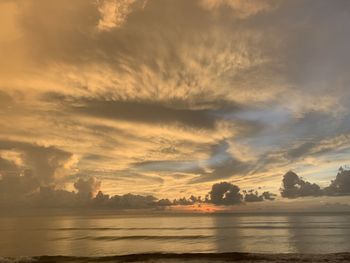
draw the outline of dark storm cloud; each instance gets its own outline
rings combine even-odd
[[[17,164],[13,161],[5,159],[0,156],[0,203],[5,202],[9,202],[11,205],[13,202],[17,202],[23,199],[26,195],[31,193],[38,189],[39,185],[39,181],[33,174],[31,171]]]
[[[79,106],[73,107],[73,110],[79,113],[97,117],[115,119],[139,122],[150,123],[167,124],[180,123],[184,125],[197,127],[200,128],[214,128],[215,124],[215,119],[213,115],[214,112],[209,110],[201,110],[179,109],[171,108],[166,106],[148,103],[125,101],[101,101],[95,100],[93,101],[88,101],[84,102]]]
[[[323,194],[321,189],[319,185],[310,183],[306,181],[305,181],[292,171],[289,171],[284,175],[283,180],[283,187],[281,193],[282,197],[290,198],[294,198],[306,196],[320,196]]]
[[[12,188],[18,192],[9,193],[2,191],[0,195],[0,206],[5,207],[10,207],[14,208],[18,207],[29,208],[75,208],[98,209],[149,209],[173,205],[173,203],[164,199],[159,201],[153,196],[148,196],[129,194],[109,196],[99,191],[95,197],[85,193],[78,193],[60,189],[56,189],[52,187],[41,187],[38,190],[37,185],[33,185],[37,188],[28,188],[28,184],[22,185],[21,181],[27,179],[22,176],[16,178],[17,181],[15,182],[16,188]],[[6,179],[0,182],[0,190],[4,187],[8,187],[10,183]],[[34,192],[28,192],[34,190]]]
[[[28,169],[32,170],[33,173],[42,185],[55,183],[56,178],[55,177],[59,169],[63,168],[65,164],[69,161],[72,156],[72,154],[52,146],[48,147],[23,142],[0,140],[0,150],[12,150],[20,152],[22,155],[23,161]]]
[[[153,196],[149,195],[148,196],[138,195],[133,194],[117,195],[113,196],[108,199],[107,196],[102,194],[100,191],[93,201],[97,204],[99,204],[99,207],[108,207],[118,209],[139,209],[154,208],[158,207],[157,200],[158,199]]]
[[[40,208],[84,208],[97,209],[101,208],[116,209],[134,209],[155,208],[163,206],[173,205],[173,203],[166,202],[165,200],[158,200],[153,196],[147,196],[131,194],[118,195],[110,196],[102,193],[100,190],[94,198],[94,193],[99,189],[101,182],[94,177],[80,178],[73,184],[78,192],[72,192],[62,189],[57,189],[53,186],[41,186],[38,180],[33,174],[26,170],[23,174],[1,174],[0,179],[0,207],[8,207],[17,208],[15,207],[31,208],[35,207]]]
[[[341,167],[338,172],[335,179],[333,180],[332,181],[330,185],[324,189],[325,194],[328,195],[350,195],[350,170],[346,170]]]
[[[41,146],[24,142],[2,140],[0,143],[0,150],[13,151],[20,154],[21,164],[17,164],[13,161],[0,157],[0,201],[1,205],[6,206],[30,205],[34,200],[33,195],[38,198],[37,193],[40,192],[40,187],[47,186],[53,187],[59,182],[59,170],[63,168],[67,162],[71,158],[71,154],[55,147],[49,147]]]
[[[175,205],[186,206],[195,204],[195,202],[190,199],[188,199],[185,197],[177,199],[175,199],[173,200],[172,205]]]
[[[100,190],[95,197],[80,193],[69,192],[64,190],[43,189],[39,195],[41,201],[41,205],[45,205],[49,207],[60,207],[65,208],[74,207],[78,208],[99,209],[150,209],[154,209],[161,206],[167,205],[162,200],[159,205],[156,197],[150,195],[146,196],[132,194],[130,193],[122,195],[114,195],[112,196],[105,194]],[[171,203],[168,205],[172,205]]]
[[[89,200],[85,197],[78,196],[76,193],[61,189],[56,189],[50,185],[46,187],[40,187],[39,191],[27,197],[27,202],[23,203],[18,203],[17,206],[29,207],[44,208],[76,208],[85,206]]]
[[[39,189],[39,182],[37,178],[29,171],[25,170],[21,175],[12,173],[4,173],[0,172],[0,205],[6,205],[10,206],[27,201],[27,196],[32,193]]]
[[[148,100],[139,101],[111,99],[85,99],[83,98],[79,99],[54,93],[47,93],[40,97],[45,101],[52,102],[63,107],[67,110],[73,113],[107,119],[154,124],[179,124],[200,129],[214,129],[217,121],[221,121],[234,122],[245,136],[255,133],[257,130],[262,128],[262,124],[257,121],[246,121],[227,118],[229,115],[243,110],[246,106],[231,102],[219,100],[214,100],[206,103],[201,101],[193,106],[184,100],[170,100],[165,103],[155,102]],[[94,126],[99,130],[103,130],[103,126]]]
[[[257,192],[259,191],[252,190],[248,190],[250,191],[243,191],[244,195],[244,201],[247,202],[261,202],[265,200],[267,200],[271,201],[275,200],[276,194],[274,194],[270,192],[267,191],[262,193],[261,195]]]
[[[266,191],[267,192],[263,192],[262,195],[265,200],[273,201],[277,195],[273,193]]]
[[[99,209],[133,209],[158,208],[158,202],[156,198],[152,196],[147,196],[130,194],[118,195],[110,196],[99,191],[95,197],[92,196],[85,193],[83,195],[81,192],[77,193],[64,190],[58,190],[48,187],[42,187],[37,195],[33,196],[31,206],[45,207],[50,208],[76,208]],[[163,200],[159,206],[164,206]]]
[[[240,188],[237,186],[227,182],[222,182],[213,185],[211,190],[209,194],[210,196],[210,202],[211,202],[216,205],[230,205],[239,204],[243,201],[243,197],[240,193]]]
[[[350,195],[350,171],[340,168],[338,173],[335,179],[330,184],[330,185],[322,189],[319,185],[315,183],[311,183],[306,181],[300,177],[295,173],[291,171],[288,172],[284,175],[282,183],[283,185],[281,192],[282,197],[289,198],[294,198],[310,196],[343,196]]]
[[[259,195],[258,195],[257,191],[255,194],[253,191],[251,193],[250,191],[245,195],[244,200],[246,202],[262,202],[264,200],[263,196]]]
[[[224,181],[222,182],[213,184],[209,193],[203,198],[200,196],[196,196],[192,195],[188,198],[183,197],[183,198],[173,200],[172,205],[190,205],[206,203],[222,206],[240,205],[247,203],[254,202],[273,201],[277,195],[270,192],[266,191],[261,194],[257,191],[253,190],[245,191],[245,190],[241,193],[240,187],[229,182]]]

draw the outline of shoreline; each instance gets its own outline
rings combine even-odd
[[[56,256],[16,257],[18,258],[6,257],[0,257],[0,263],[7,263],[16,262],[20,263],[31,262],[43,262],[47,263],[64,262],[134,262],[300,262],[298,261],[307,262],[350,262],[350,252],[323,254],[307,254],[285,253],[272,254],[256,253],[226,252],[228,253],[150,253],[132,254],[111,256],[93,257]]]

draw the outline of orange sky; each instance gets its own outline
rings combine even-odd
[[[191,195],[206,195],[214,182],[227,181],[237,184],[243,189],[261,188],[261,191],[279,192],[283,174],[292,169],[305,178],[324,186],[328,185],[340,166],[348,164],[350,146],[349,133],[349,57],[350,31],[344,25],[350,22],[348,1],[208,0],[99,0],[95,1],[79,0],[7,0],[0,3],[0,172],[17,172],[29,169],[35,173],[43,185],[52,184],[58,188],[73,189],[73,183],[77,177],[95,177],[102,181],[101,189],[108,194],[138,193],[171,198]]]

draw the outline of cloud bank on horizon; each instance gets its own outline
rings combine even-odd
[[[192,195],[188,198],[184,197],[171,200],[168,198],[159,198],[152,195],[141,195],[129,193],[121,195],[111,195],[105,194],[100,190],[101,182],[95,177],[79,177],[74,184],[75,191],[69,191],[62,189],[57,189],[55,185],[47,186],[42,186],[37,177],[27,170],[22,174],[2,174],[0,180],[0,207],[5,208],[9,211],[13,210],[16,211],[24,209],[53,209],[57,208],[64,209],[89,209],[120,211],[133,209],[162,210],[173,211],[179,208],[183,211],[190,207],[189,211],[210,212],[237,210],[237,206],[276,200],[277,194],[266,191],[260,194],[258,190],[253,189],[241,191],[240,187],[229,182],[222,182],[213,184],[210,191],[204,197]],[[347,197],[341,201],[346,201],[350,195],[350,170],[346,170],[341,167],[334,180],[330,182],[329,186],[321,189],[319,185],[305,181],[292,171],[287,172],[283,177],[280,193],[282,198],[294,199],[302,197],[320,197],[324,196],[341,197]],[[317,207],[308,205],[299,206],[296,211],[307,211],[310,209],[320,212],[328,211],[346,212],[350,212],[350,206],[346,203],[335,202]],[[276,212],[291,211],[291,207],[283,207],[283,203],[279,204],[281,207],[274,208],[270,211]],[[265,205],[263,212],[269,211],[271,207]],[[257,212],[255,209],[260,207],[253,207],[249,212]],[[342,200],[338,198],[337,201]]]
[[[261,192],[277,193],[281,186],[281,177],[290,170],[303,174],[306,179],[287,177],[285,197],[309,196],[309,191],[314,191],[312,196],[334,196],[325,190],[338,167],[348,163],[350,147],[350,81],[348,72],[349,64],[350,28],[343,26],[350,23],[350,3],[345,0],[326,1],[234,0],[75,0],[31,0],[25,1],[8,0],[0,2],[0,171],[2,178],[12,176],[11,182],[19,192],[30,193],[39,186],[52,189],[96,193],[101,180],[103,192],[110,195],[132,193],[142,196],[158,196],[171,199],[180,196],[205,195],[214,183],[229,182],[245,190],[261,187]],[[243,196],[230,186],[220,185],[233,198],[217,202],[229,202],[268,199],[272,196],[247,192]],[[85,182],[90,178],[98,178],[90,185]]]

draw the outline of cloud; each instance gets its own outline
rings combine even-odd
[[[257,0],[205,0],[201,0],[200,3],[202,7],[210,10],[214,10],[219,8],[222,7],[228,7],[232,9],[237,17],[241,19],[247,18],[251,16],[255,15],[261,12],[271,11],[274,7],[273,3],[275,1]]]
[[[0,107],[4,110],[12,105],[13,101],[13,99],[10,95],[5,92],[0,90],[0,103],[2,106]]]
[[[229,152],[230,146],[227,141],[220,141],[217,145],[213,146],[210,154],[210,158],[204,162],[204,166],[210,171],[208,172],[206,171],[201,173],[200,176],[195,178],[190,181],[193,183],[198,183],[212,181],[220,179],[228,178],[237,175],[243,175],[247,173],[250,168],[250,164],[247,162],[243,162],[233,157]]]
[[[0,156],[0,206],[7,205],[11,206],[25,201],[28,196],[38,190],[40,183],[38,179],[31,170],[27,169],[19,164],[14,161],[16,160],[7,159]],[[5,155],[3,151],[1,155]]]
[[[267,192],[263,192],[262,195],[265,200],[269,200],[271,201],[275,200],[275,198],[277,195],[273,193],[266,191]]]
[[[196,174],[205,173],[205,172],[204,168],[200,165],[200,163],[195,160],[191,161],[184,161],[180,160],[176,161],[164,161],[160,160],[162,161],[151,161],[141,162],[134,164],[134,166],[137,170],[146,171],[155,171],[162,172],[160,171],[183,172],[192,173]]]
[[[203,200],[202,200],[200,196],[198,197],[196,197],[192,195],[188,198],[184,197],[178,199],[174,199],[171,205],[178,206],[176,205],[183,206],[187,206],[197,204],[203,203],[205,201]]]
[[[292,149],[287,152],[287,156],[294,159],[303,156],[308,155],[311,149],[313,149],[316,145],[315,143],[311,142],[305,142]]]
[[[16,174],[20,172],[20,167],[12,160],[10,160],[3,158],[0,156],[0,173],[4,175],[9,174]]]
[[[178,123],[199,128],[204,128],[213,129],[215,126],[215,119],[214,117],[215,111],[205,110],[197,110],[174,108],[167,106],[148,102],[116,101],[95,100],[93,101],[84,101],[79,105],[73,106],[73,110],[79,113],[86,114],[97,117],[139,122],[163,124],[174,124]]]
[[[323,194],[319,185],[310,183],[301,179],[298,175],[291,171],[289,171],[284,175],[283,180],[283,187],[281,193],[282,197],[291,198],[301,197],[306,196],[320,196]]]
[[[170,201],[166,199],[157,200],[154,196],[148,195],[147,196],[141,195],[137,195],[129,193],[128,194],[111,196],[103,194],[100,190],[94,199],[93,198],[91,204],[93,208],[97,208],[120,209],[152,209],[164,206],[169,206],[173,204]]]
[[[130,193],[119,195],[108,195],[99,190],[102,182],[95,177],[80,177],[74,182],[73,186],[77,191],[68,191],[53,185],[47,186],[42,186],[35,176],[28,169],[22,173],[14,174],[0,174],[0,207],[29,208],[39,208],[43,209],[50,208],[73,208],[96,209],[150,209],[169,208],[173,206],[190,206],[204,204],[225,205],[225,206],[242,204],[244,202],[260,202],[266,200],[274,200],[275,195],[269,192],[265,192],[261,195],[253,190],[246,192],[242,195],[239,187],[230,183],[226,182],[217,183],[213,185],[211,191],[204,197],[191,195],[189,198],[184,197],[180,198],[176,198],[171,201],[167,198],[159,199],[152,195],[143,195]]]
[[[164,200],[158,200],[154,197],[149,195],[148,196],[129,194],[109,196],[99,191],[95,197],[92,196],[99,189],[101,182],[94,177],[84,178],[80,178],[73,184],[77,192],[58,189],[53,186],[41,186],[36,177],[27,170],[22,174],[0,174],[0,207],[44,208],[75,208],[98,209],[102,208],[115,209],[135,209],[156,208],[158,207],[172,205]]]
[[[322,189],[318,184],[308,182],[299,177],[296,173],[290,171],[285,174],[282,181],[283,185],[281,192],[282,197],[289,198],[294,198],[310,196],[343,196],[350,195],[350,171],[346,170],[341,167],[335,179],[330,184],[330,185]]]
[[[156,198],[153,196],[145,196],[129,194],[127,194],[120,196],[116,195],[112,197],[111,197],[110,201],[112,207],[128,209],[133,208],[145,208],[156,207]]]
[[[230,183],[226,182],[222,182],[213,185],[211,190],[209,194],[210,196],[210,200],[213,204],[218,205],[232,205],[239,204],[242,202],[243,196],[239,193],[240,189],[239,187]]]
[[[50,185],[46,187],[40,187],[39,191],[28,198],[27,202],[25,204],[21,203],[17,204],[17,206],[22,206],[31,208],[35,207],[36,208],[43,208],[41,209],[50,208],[72,208],[85,207],[89,201],[89,199],[83,198],[79,195],[79,197],[75,192],[71,192],[63,189],[56,189]]]
[[[22,155],[24,165],[26,169],[30,169],[35,176],[40,182],[43,185],[55,184],[66,175],[67,165],[71,161],[72,155],[71,153],[64,151],[52,146],[47,147],[29,143],[25,142],[14,141],[0,140],[0,150],[11,150],[20,152]]]
[[[10,206],[15,206],[19,203],[27,201],[28,196],[38,190],[39,186],[39,181],[30,171],[26,170],[21,174],[14,174],[4,173],[0,172],[0,205],[5,206],[3,205]]]
[[[181,172],[190,173],[196,175],[190,181],[190,183],[200,183],[214,181],[220,179],[228,178],[235,175],[243,175],[249,170],[250,164],[247,162],[243,162],[233,157],[229,151],[229,143],[225,141],[220,141],[219,143],[212,146],[210,148],[209,158],[201,160],[172,160],[148,161],[135,163],[132,167],[139,171],[159,171]]]
[[[39,194],[33,197],[31,206],[35,206],[44,208],[48,207],[55,208],[74,208],[97,209],[115,209],[119,210],[128,209],[156,209],[157,207],[164,206],[164,203],[159,203],[155,197],[151,196],[147,196],[130,194],[118,195],[110,196],[99,191],[95,197],[84,195],[80,192],[77,193],[64,190],[57,190],[50,188],[42,188]]]
[[[80,177],[74,184],[75,189],[78,191],[78,194],[86,196],[92,196],[100,189],[101,183],[96,177],[90,177],[86,178]]]
[[[339,171],[336,176],[335,180],[332,180],[331,184],[327,187],[324,190],[325,194],[328,195],[350,195],[350,170],[343,169],[342,166],[339,170]]]
[[[139,2],[139,7],[144,8],[148,0],[98,0],[98,10],[100,14],[100,18],[97,26],[98,30],[103,31],[108,31],[114,28],[122,27],[126,21],[128,16],[133,10],[135,8],[135,4]]]
[[[259,191],[250,190],[248,191],[244,191],[244,201],[247,202],[261,202],[265,200],[273,201],[274,200],[276,195],[267,191],[262,193],[261,195],[257,192]]]
[[[266,182],[268,189],[276,191],[280,184],[280,174],[291,169],[307,172],[337,167],[346,161],[350,147],[349,134],[349,61],[349,28],[342,26],[349,23],[348,1],[325,2],[311,1],[189,0],[148,1],[146,7],[144,1],[28,0],[2,5],[0,18],[8,27],[1,29],[0,94],[1,140],[25,142],[33,146],[15,144],[2,150],[15,153],[21,162],[14,168],[7,163],[6,169],[20,171],[30,167],[42,185],[49,185],[70,179],[66,176],[81,171],[88,176],[104,176],[104,186],[109,195],[128,189],[138,193],[157,193],[168,198],[178,191],[199,195],[205,192],[211,181],[235,179],[243,189],[252,189],[257,182]],[[73,158],[79,159],[74,170],[68,168]],[[59,94],[55,100],[44,96],[53,93]],[[319,184],[321,180],[317,176],[314,183]]]

